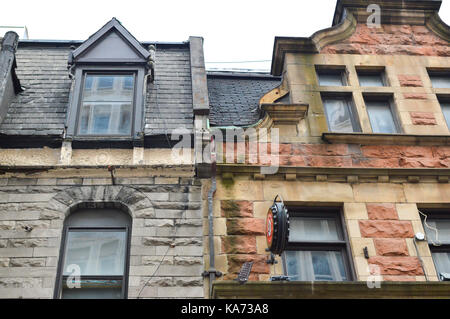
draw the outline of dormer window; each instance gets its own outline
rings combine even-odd
[[[144,103],[143,89],[145,76],[148,72],[148,61],[151,54],[114,18],[79,47],[73,51],[68,61],[73,70],[75,83],[69,108],[67,126],[67,138],[80,141],[87,140],[127,140],[134,141],[142,139]]]
[[[84,73],[84,86],[78,120],[78,135],[118,135],[131,136],[132,120],[131,122],[134,106],[134,74],[98,74]]]

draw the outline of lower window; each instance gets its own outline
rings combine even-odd
[[[307,281],[349,281],[353,279],[351,264],[348,256],[350,256],[346,233],[342,226],[341,214],[339,210],[322,209],[312,208],[289,208],[290,220],[290,228],[289,241],[287,249],[283,255],[284,267],[285,272],[290,280]]]
[[[440,280],[450,280],[450,213],[441,211],[433,211],[431,212],[425,212],[426,218],[423,219],[424,229],[426,233],[427,239],[435,266],[437,275]]]
[[[129,241],[129,230],[131,226],[131,219],[126,213],[112,209],[90,209],[75,212],[69,215],[65,223],[64,237],[60,260],[59,279],[56,297],[66,299],[117,299],[126,297]]]

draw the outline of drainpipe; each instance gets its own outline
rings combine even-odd
[[[222,276],[222,272],[215,270],[215,259],[214,238],[213,215],[213,199],[216,189],[216,156],[215,149],[214,136],[211,136],[211,185],[210,189],[208,193],[208,215],[209,229],[208,234],[209,238],[209,270],[206,270],[203,274],[204,278],[205,277],[209,276],[209,298],[213,297],[212,296],[212,284],[216,277]]]

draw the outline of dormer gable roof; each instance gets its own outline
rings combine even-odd
[[[102,28],[92,35],[76,49],[72,53],[69,62],[71,64],[75,62],[82,63],[111,62],[119,62],[142,63],[147,61],[150,55],[150,53],[136,39],[116,18],[112,18],[109,22],[105,24]]]

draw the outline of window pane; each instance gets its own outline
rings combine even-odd
[[[450,243],[450,220],[436,220],[438,219],[433,220],[427,219],[426,225],[424,222],[424,229],[426,233],[428,241],[428,242],[433,243],[431,242],[440,243]],[[437,239],[436,236],[436,230],[437,232]],[[429,225],[430,227],[426,226]]]
[[[372,74],[358,74],[358,75],[360,86],[371,87],[380,87],[385,86],[382,77],[383,76],[379,73],[376,73]]]
[[[345,133],[354,132],[354,128],[351,119],[349,108],[349,101],[345,99],[324,99],[324,105],[329,127],[330,132],[340,132]]]
[[[366,102],[366,105],[373,133],[397,133],[397,130],[390,107],[389,102],[379,101],[372,101],[370,102]]]
[[[287,273],[291,280],[308,281],[344,281],[348,280],[345,270],[344,262],[342,254],[340,251],[286,251]]]
[[[94,75],[86,74],[85,79],[83,97],[79,116],[78,129],[78,133],[82,135],[131,135],[132,122],[134,89],[134,75]]]
[[[290,242],[309,241],[327,241],[342,240],[342,237],[337,227],[336,220],[332,218],[325,219],[313,218],[308,218],[290,217],[290,225],[289,240]]]
[[[122,298],[122,280],[79,280],[78,282],[74,281],[70,276],[69,278],[64,280],[63,284],[62,297],[64,299],[118,299]],[[67,284],[68,279],[72,284],[78,283],[80,284],[80,288],[72,286],[69,287]]]
[[[131,102],[133,99],[133,93],[132,89],[134,84],[134,77],[131,75],[118,75],[114,76],[94,75],[87,74],[85,81],[85,89],[83,97],[83,102],[97,102],[101,101],[116,102],[120,101],[127,102]]]
[[[432,81],[432,86],[435,88],[450,88],[450,75],[430,75],[431,83]]]
[[[450,252],[435,252],[437,253],[432,253],[432,255],[436,268],[439,277],[440,272],[441,273],[450,273]]]
[[[343,77],[342,72],[330,73],[324,73],[320,72],[319,74],[318,72],[319,84],[321,86],[344,86],[345,84],[343,81]]]
[[[126,104],[119,102],[111,102],[107,104],[103,102],[98,103],[94,102],[90,102],[86,103],[83,103],[80,116],[79,134],[104,135],[125,134],[131,134],[131,124],[132,104]]]
[[[91,276],[102,275],[123,275],[124,271],[124,266],[126,247],[126,231],[68,231],[66,250],[63,274],[68,275],[74,274],[73,265],[78,265],[82,276],[87,275]]]
[[[446,102],[445,103],[441,103],[442,110],[447,124],[448,129],[450,130],[450,103]]]

